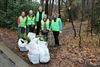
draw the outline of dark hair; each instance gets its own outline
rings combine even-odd
[[[26,11],[21,11],[20,14],[22,14],[22,12],[26,13],[24,12]]]
[[[61,14],[57,17],[61,18]]]

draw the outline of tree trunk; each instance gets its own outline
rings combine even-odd
[[[94,8],[95,0],[92,0],[92,7],[91,18],[91,38],[93,35],[92,34],[93,30],[93,26],[92,25],[94,21]]]
[[[69,14],[69,22],[71,22],[73,29],[74,33],[74,37],[76,37],[76,32],[75,27],[73,21],[71,14],[71,10],[68,10]]]
[[[88,5],[87,9],[88,17],[87,15],[88,22],[87,31],[87,35],[88,37],[90,31],[91,34],[91,38],[92,36],[92,13],[93,7],[92,9],[93,6],[92,5],[93,1],[92,3],[93,0],[86,0],[87,2],[87,7]],[[91,16],[90,14],[91,12]]]
[[[74,37],[76,37],[77,34],[76,33],[75,27],[73,21],[74,20],[71,21],[74,33]]]
[[[45,12],[48,16],[48,0],[46,0],[45,11]]]
[[[41,0],[41,5],[44,9],[44,0]]]
[[[50,10],[49,11],[49,17],[51,14],[51,10],[52,4],[52,0],[48,0],[50,1],[49,6]]]
[[[52,0],[51,12],[50,16],[51,15],[52,15],[53,8],[54,4],[54,0]]]
[[[72,14],[72,7],[71,9],[72,4],[72,0],[70,0],[69,4],[70,8],[68,8],[68,13],[69,11],[68,15],[69,13],[69,21],[71,22],[73,29],[74,33],[74,37],[76,37],[77,34],[76,31],[73,21]]]
[[[87,27],[87,36],[88,38],[90,27],[90,20],[89,15],[87,15],[88,24]],[[85,0],[87,1],[87,5],[88,7],[89,6],[88,8],[87,6],[87,12],[87,13],[91,12],[89,11],[90,7],[90,6],[89,0]]]
[[[60,0],[58,0],[58,12],[60,16]]]
[[[81,42],[82,38],[81,35],[81,31],[83,19],[84,11],[83,12],[85,5],[85,0],[82,0],[82,4],[81,15],[82,15],[81,18],[82,16],[81,21],[79,31],[79,40],[80,38],[79,43],[79,48],[81,48]]]

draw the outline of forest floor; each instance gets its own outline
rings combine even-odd
[[[86,28],[87,25],[85,24],[83,24],[82,29],[82,34],[81,32],[82,39],[81,44],[81,48],[79,48],[79,38],[78,36],[74,38],[73,37],[73,30],[70,23],[66,23],[66,25],[64,25],[64,29],[62,33],[61,33],[59,38],[60,40],[60,44],[61,46],[57,48],[51,47],[49,47],[50,51],[51,59],[49,63],[47,64],[42,64],[34,65],[31,63],[29,61],[27,57],[27,52],[20,52],[18,48],[17,41],[17,32],[15,31],[10,30],[6,28],[0,28],[0,41],[4,42],[7,47],[9,48],[15,53],[28,63],[33,67],[100,67],[100,48],[98,42],[98,38],[97,36],[93,34],[92,38],[89,32],[89,34],[87,37]],[[78,32],[79,28],[79,23],[75,24],[75,27]],[[50,34],[52,34],[51,32]]]

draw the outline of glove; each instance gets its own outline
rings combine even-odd
[[[35,29],[37,29],[37,26],[35,26]]]
[[[62,31],[59,32],[62,33]]]
[[[23,27],[26,28],[26,26]]]

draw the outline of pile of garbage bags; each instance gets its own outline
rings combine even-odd
[[[40,38],[35,36],[37,35],[34,33],[28,33],[27,37],[28,36],[30,40],[30,41],[28,44],[27,40],[22,39],[21,37],[18,42],[18,46],[21,52],[22,51],[28,51],[28,54],[27,54],[30,61],[31,62],[34,64],[39,64],[41,62],[42,63],[46,63],[50,61],[50,56],[48,47],[48,43],[46,41],[42,41],[38,39]]]

